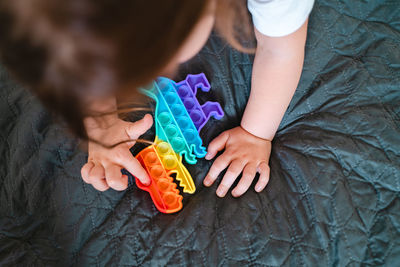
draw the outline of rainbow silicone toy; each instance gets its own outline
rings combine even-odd
[[[186,168],[182,163],[182,156],[190,164],[195,164],[198,158],[203,158],[206,154],[206,150],[203,146],[199,133],[202,128],[212,116],[217,119],[221,119],[224,114],[221,107],[218,103],[208,101],[204,104],[200,105],[196,97],[198,87],[203,91],[207,92],[211,89],[208,81],[203,73],[195,75],[188,75],[185,80],[178,83],[166,78],[160,77],[147,89],[142,89],[142,92],[152,98],[156,101],[155,116],[155,126],[156,136],[154,144],[142,150],[136,157],[149,174],[151,181],[150,186],[145,186],[136,178],[136,182],[139,188],[149,192],[154,203],[158,210],[164,213],[171,213],[179,211],[182,207],[182,197],[170,174],[175,173],[180,186],[183,188],[183,192],[193,194],[195,191],[195,187],[192,177]]]

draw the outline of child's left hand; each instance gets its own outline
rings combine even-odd
[[[260,174],[259,179],[255,187],[256,192],[261,192],[268,183],[270,171],[269,164],[269,159],[271,151],[271,141],[257,137],[244,130],[241,126],[228,130],[222,133],[211,142],[208,147],[208,154],[204,157],[208,160],[213,159],[218,152],[225,148],[225,151],[215,160],[203,182],[205,186],[211,186],[223,170],[228,167],[228,168],[216,192],[219,197],[224,197],[238,176],[243,172],[242,177],[238,184],[232,191],[233,197],[239,197],[247,191],[255,177],[257,172]]]

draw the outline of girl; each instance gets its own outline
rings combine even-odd
[[[119,108],[117,99],[128,96],[140,98],[135,89],[148,83],[158,75],[171,76],[180,64],[194,56],[205,43],[213,27],[233,46],[243,51],[250,50],[240,45],[240,39],[251,38],[251,30],[244,1],[234,0],[161,0],[145,1],[73,0],[69,1],[53,0],[0,0],[0,48],[1,60],[19,80],[32,89],[47,106],[60,114],[79,137],[88,140],[88,161],[81,170],[83,180],[102,192],[110,187],[116,190],[124,190],[127,186],[127,176],[120,173],[123,167],[147,185],[150,180],[145,171],[128,150],[136,140],[152,126],[152,117],[148,114],[142,119],[133,123],[121,120],[117,115]],[[240,125],[222,133],[209,144],[206,160],[213,159],[219,151],[225,150],[214,162],[203,182],[205,186],[211,186],[223,170],[227,170],[217,189],[217,195],[223,198],[241,172],[243,176],[231,194],[237,198],[248,190],[257,172],[261,175],[254,189],[260,193],[269,181],[269,157],[271,150],[271,142],[297,86],[303,65],[308,16],[313,6],[313,0],[248,0],[247,6],[252,16],[257,43],[253,67],[251,93]]]

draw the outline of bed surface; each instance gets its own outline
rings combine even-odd
[[[11,79],[4,67],[0,65],[0,266],[52,266],[56,265],[101,266],[107,265],[118,266],[216,266],[395,266],[400,264],[400,14],[400,2],[394,1],[316,1],[310,20],[304,69],[299,86],[274,139],[270,163],[271,177],[268,188],[258,195],[253,189],[237,200],[228,194],[223,200],[215,195],[216,184],[210,188],[202,187],[202,181],[211,163],[201,159],[195,166],[186,165],[194,178],[197,188],[195,195],[184,195],[184,210],[172,215],[162,214],[155,209],[148,193],[140,190],[132,181],[126,191],[98,192],[82,181],[79,171],[88,156],[79,149],[79,142],[67,134],[65,127],[53,120],[51,116],[34,97]],[[180,78],[189,73],[205,72],[213,89],[202,98],[220,102],[226,116],[220,121],[212,120],[203,128],[201,135],[206,145],[221,132],[239,124],[249,94],[252,57],[233,50],[214,33],[200,54],[182,68]],[[146,136],[151,140],[155,133],[149,132]]]

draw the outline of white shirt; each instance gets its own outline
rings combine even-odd
[[[252,15],[254,25],[258,31],[265,35],[273,37],[279,37],[291,34],[301,27],[308,17],[312,9],[315,0],[248,0],[248,8]]]

